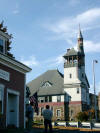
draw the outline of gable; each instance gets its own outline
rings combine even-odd
[[[45,81],[42,85],[41,87],[51,87],[52,85],[52,83],[48,81]]]

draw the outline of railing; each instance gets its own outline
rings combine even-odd
[[[86,128],[91,128],[89,129],[96,128],[100,128],[100,123],[90,122],[60,122],[56,121],[58,122],[52,122],[52,125],[56,126],[60,126],[71,127]]]

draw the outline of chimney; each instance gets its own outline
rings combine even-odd
[[[67,49],[67,53],[69,50],[71,49]]]

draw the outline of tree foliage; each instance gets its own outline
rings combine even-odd
[[[94,119],[95,115],[95,113],[94,109],[92,109],[87,111],[81,112],[80,112],[76,115],[76,119],[79,121],[87,121],[93,119]]]

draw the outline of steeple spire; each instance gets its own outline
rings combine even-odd
[[[79,25],[79,28],[78,39],[83,38],[80,27],[80,23]]]
[[[83,38],[80,27],[80,23],[79,25],[79,29],[78,36],[78,51],[82,54],[84,54],[83,42]]]

